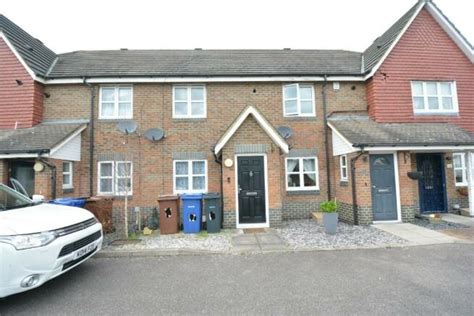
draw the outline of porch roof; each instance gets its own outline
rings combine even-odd
[[[461,146],[474,146],[474,137],[469,133],[456,125],[449,123],[378,123],[372,120],[365,111],[356,113],[335,113],[330,116],[328,120],[329,126],[344,138],[354,148],[386,147],[412,147],[433,147],[448,146],[452,147]]]
[[[0,130],[0,158],[30,157],[26,155],[36,156],[40,154],[48,154],[57,150],[61,147],[66,144],[86,128],[88,126],[84,122],[70,123],[62,123],[51,122],[40,124],[30,128]]]

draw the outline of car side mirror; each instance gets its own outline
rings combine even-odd
[[[35,194],[32,197],[32,201],[35,203],[43,203],[45,201],[45,197],[43,195]]]

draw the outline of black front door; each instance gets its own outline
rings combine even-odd
[[[392,154],[382,154],[378,155],[370,155],[370,167],[372,191],[373,220],[376,221],[397,220],[397,209],[396,188],[395,177],[394,158]]]
[[[266,223],[265,208],[265,181],[264,156],[243,156],[237,158],[238,162],[238,189],[239,217],[239,223]]]
[[[419,180],[420,210],[423,213],[442,212],[446,212],[446,199],[444,165],[442,154],[417,154],[417,170],[421,172],[422,176]]]
[[[32,162],[19,161],[15,161],[10,163],[10,177],[15,179],[19,181],[28,193],[30,197],[34,194],[35,188],[34,184],[35,178],[35,173],[33,167],[34,163]]]

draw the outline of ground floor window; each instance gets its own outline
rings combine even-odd
[[[319,190],[318,167],[318,162],[316,157],[305,157],[303,158],[286,158],[286,177],[287,189],[288,191],[309,190]]]
[[[453,166],[456,186],[467,186],[466,160],[465,162],[466,157],[464,153],[454,153],[453,156]]]
[[[62,165],[63,168],[61,169],[63,170],[62,175],[63,183],[62,185],[63,189],[72,189],[73,187],[73,163],[69,161],[64,161]]]
[[[186,193],[203,193],[207,191],[207,160],[175,160],[173,168],[174,188],[174,192],[179,194]]]
[[[340,180],[343,181],[348,181],[348,170],[347,159],[347,155],[341,155],[340,158]]]
[[[128,161],[105,161],[99,162],[98,171],[99,182],[98,185],[98,190],[99,194],[104,195],[115,195],[120,196],[127,195],[132,195],[133,187],[132,175],[133,173],[133,166],[132,162]]]

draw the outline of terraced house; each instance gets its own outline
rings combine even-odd
[[[412,221],[415,214],[466,210],[474,216],[474,118],[474,85],[473,47],[432,1],[419,1],[363,52],[336,50],[146,50],[84,51],[56,54],[4,16],[0,16],[0,179],[7,184],[12,177],[18,179],[30,193],[42,194],[49,198],[64,196],[112,196],[117,209],[123,206],[125,193],[129,196],[130,210],[139,206],[146,214],[158,206],[157,199],[160,195],[199,192],[219,192],[223,196],[223,227],[265,227],[278,225],[282,220],[309,217],[322,201],[335,198],[340,202],[340,219],[357,224],[367,224],[377,221]]]

